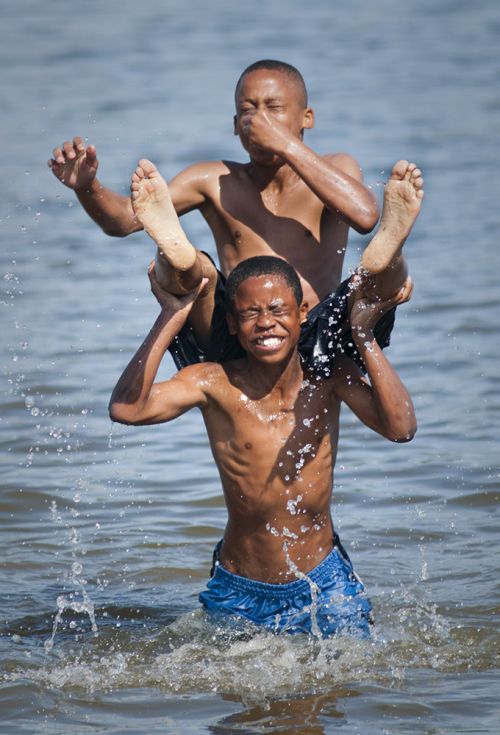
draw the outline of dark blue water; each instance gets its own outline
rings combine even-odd
[[[21,4],[2,2],[3,42],[0,48],[2,202],[0,206],[2,343],[1,438],[1,645],[0,731],[7,733],[332,733],[496,733],[498,729],[498,625],[499,363],[500,95],[498,90],[500,10],[496,2],[357,0],[350,3],[279,1],[271,4],[159,0],[75,3],[26,1]],[[373,643],[305,641],[240,635],[211,627],[198,612],[197,593],[206,581],[212,548],[226,522],[223,500],[199,415],[193,412],[167,427],[112,428],[105,408],[115,380],[157,313],[144,273],[154,248],[143,233],[118,242],[103,235],[45,166],[53,147],[79,133],[97,146],[102,182],[125,193],[137,159],[147,155],[169,176],[198,159],[245,158],[232,134],[233,86],[244,65],[269,56],[297,64],[306,78],[317,124],[306,140],[317,152],[349,151],[362,163],[366,180],[379,194],[393,162],[402,157],[417,161],[427,178],[424,208],[406,249],[416,287],[412,302],[401,310],[389,354],[414,396],[420,428],[414,442],[400,446],[384,443],[344,411],[333,509],[336,523],[373,600],[378,621]],[[192,242],[215,253],[204,220],[194,213],[183,220]],[[353,236],[345,269],[355,264],[366,240]],[[168,357],[162,374],[174,371]]]

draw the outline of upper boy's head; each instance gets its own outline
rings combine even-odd
[[[277,60],[265,59],[253,63],[245,68],[241,74],[236,85],[235,92],[236,107],[238,104],[238,97],[241,86],[245,77],[254,72],[276,72],[286,76],[296,88],[296,93],[300,99],[303,108],[307,108],[308,98],[305,82],[302,75],[298,69],[290,64]]]
[[[232,272],[226,282],[225,294],[229,328],[231,333],[237,335],[239,342],[247,354],[266,362],[279,362],[287,358],[297,345],[300,334],[300,324],[305,318],[307,306],[303,301],[302,288],[297,274],[291,265],[282,259],[274,256],[257,256],[241,262]]]
[[[264,112],[283,125],[295,136],[301,138],[305,128],[312,128],[314,124],[314,112],[308,107],[307,92],[303,77],[295,67],[284,62],[273,60],[261,60],[247,67],[242,73],[237,83],[235,93],[236,114],[234,118],[234,132],[239,136],[243,146],[252,156],[256,152],[248,140],[247,124],[253,115],[259,112]]]

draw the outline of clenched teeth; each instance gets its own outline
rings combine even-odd
[[[256,340],[256,344],[268,347],[279,347],[283,341],[283,337],[268,336],[270,337],[261,337]]]

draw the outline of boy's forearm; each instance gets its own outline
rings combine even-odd
[[[328,162],[303,143],[300,139],[295,138],[289,140],[282,153],[284,159],[312,190],[330,211],[340,213],[354,229],[364,234],[370,232],[377,222],[379,213],[376,199],[372,192],[360,181],[346,173],[332,163]]]
[[[75,191],[79,201],[86,212],[99,226],[108,235],[122,237],[143,228],[135,217],[132,207],[130,197],[123,196],[103,186],[96,177],[89,187]]]
[[[163,308],[146,338],[126,367],[113,390],[109,405],[110,416],[114,420],[127,423],[132,421],[148,398],[162,360],[169,346],[184,324],[187,317],[185,310],[175,311]]]
[[[363,360],[370,382],[372,394],[384,435],[392,441],[402,442],[411,440],[416,431],[416,419],[412,400],[410,395],[399,376],[385,356],[371,331],[362,335],[353,335],[356,346]]]

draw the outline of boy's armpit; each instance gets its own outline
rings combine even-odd
[[[188,167],[173,177],[169,182],[169,191],[177,214],[181,215],[200,207],[209,199],[213,197],[212,191],[216,191],[218,187],[218,180],[221,175],[228,172],[227,167],[221,162],[199,162]]]
[[[335,360],[330,380],[331,390],[334,395],[339,399],[349,404],[349,399],[357,390],[371,387],[368,381],[367,381],[358,365],[349,357],[345,355],[340,355]]]

